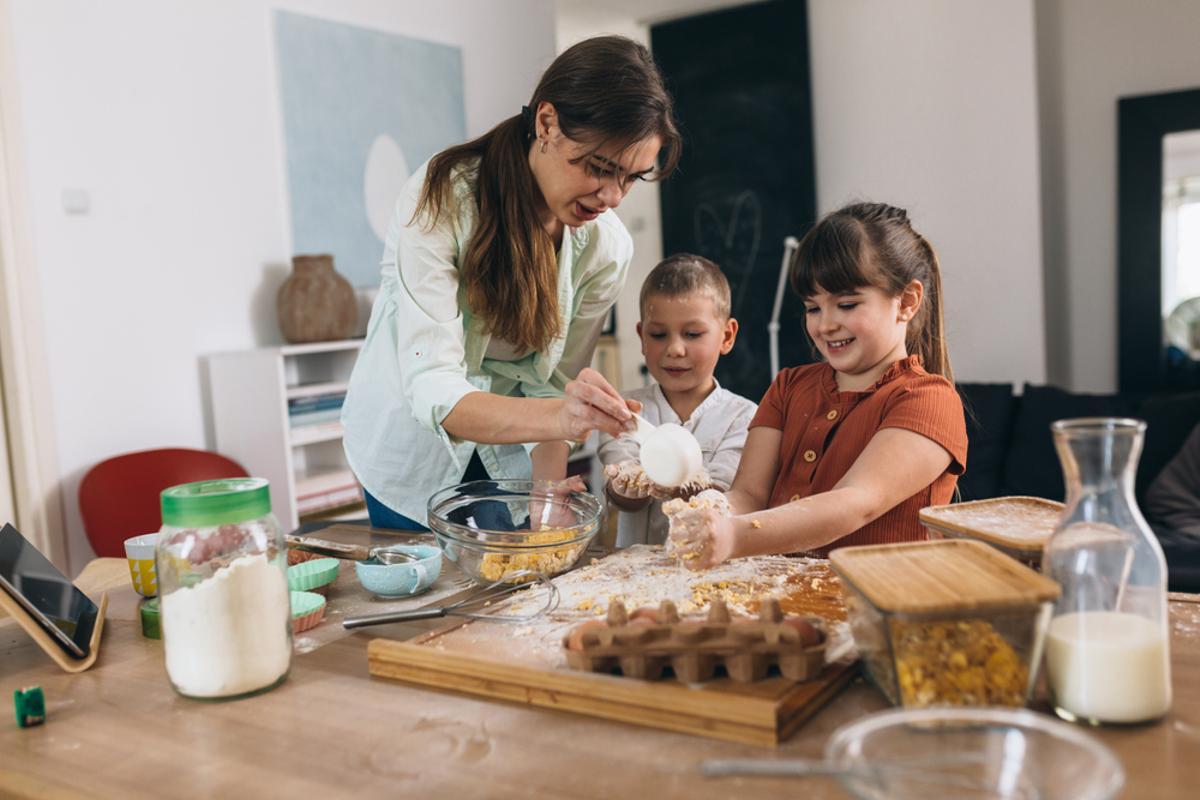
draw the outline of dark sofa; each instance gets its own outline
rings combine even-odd
[[[1136,479],[1136,494],[1140,503],[1149,484],[1175,455],[1193,428],[1200,423],[1200,393],[1145,395],[1113,395],[1077,394],[1050,387],[1025,385],[1020,395],[1014,394],[1014,384],[981,384],[963,383],[958,385],[967,413],[969,445],[967,470],[958,483],[963,501],[1010,495],[1028,495],[1064,501],[1065,491],[1061,467],[1049,428],[1055,420],[1076,417],[1103,416],[1133,417],[1147,421],[1147,431]],[[1170,588],[1175,591],[1200,591],[1200,541],[1170,530],[1150,519],[1168,560]]]

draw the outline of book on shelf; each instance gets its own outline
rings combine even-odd
[[[362,488],[357,485],[304,498],[297,498],[297,513],[302,516],[333,508],[363,502]]]
[[[319,442],[338,438],[343,435],[344,430],[340,420],[297,426],[291,428],[290,439],[292,445],[302,445],[314,442]]]
[[[300,398],[295,398],[288,400],[288,411],[289,415],[299,414],[314,411],[321,411],[331,409],[339,409],[343,406],[345,399],[345,393],[330,395],[323,395]]]
[[[295,483],[297,499],[301,499],[335,490],[358,486],[358,482],[352,470],[348,469],[341,469],[296,479]]]
[[[332,409],[307,412],[301,414],[289,415],[289,427],[294,428],[304,427],[309,425],[320,424],[337,421],[340,421],[341,411],[340,407]]]

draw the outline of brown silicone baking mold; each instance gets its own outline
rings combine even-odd
[[[823,670],[825,654],[825,621],[815,617],[789,616],[787,620],[807,622],[818,632],[819,642],[806,645],[799,630],[786,622],[777,598],[762,599],[758,617],[732,619],[723,600],[713,599],[706,619],[682,620],[673,602],[663,600],[654,620],[631,619],[621,601],[610,601],[606,622],[590,621],[577,626],[563,638],[568,664],[574,669],[596,672],[617,672],[630,677],[654,680],[661,678],[666,667],[670,666],[679,680],[690,684],[712,678],[718,666],[723,666],[730,678],[740,683],[764,679],[774,665],[785,678],[799,682],[815,679]],[[574,633],[578,650],[569,647]]]

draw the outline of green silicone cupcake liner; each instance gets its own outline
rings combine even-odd
[[[291,591],[290,596],[290,601],[292,616],[292,626],[293,634],[299,634],[316,626],[323,619],[326,602],[325,598],[319,594],[302,591]]]
[[[322,596],[313,592],[301,591],[292,591],[290,594],[291,611],[293,618],[303,617],[316,611],[326,604],[326,599]]]
[[[289,567],[287,571],[289,589],[293,591],[310,591],[331,583],[336,579],[339,569],[339,560],[332,558],[321,558],[307,561]]]

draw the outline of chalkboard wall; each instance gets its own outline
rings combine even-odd
[[[718,364],[716,376],[724,387],[757,401],[771,382],[768,325],[774,301],[785,236],[802,236],[815,218],[815,185],[806,5],[802,0],[777,0],[656,25],[651,28],[651,47],[673,93],[684,139],[684,155],[677,172],[661,185],[664,254],[693,251],[720,264],[733,286],[733,314],[742,326],[734,350]],[[780,363],[784,368],[813,360],[803,328],[802,303],[788,290],[784,303],[780,335]]]

